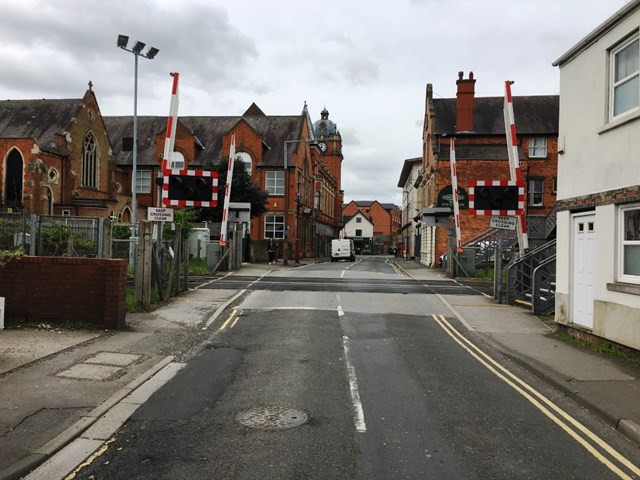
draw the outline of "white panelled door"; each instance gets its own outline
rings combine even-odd
[[[572,227],[573,245],[572,268],[572,322],[587,328],[593,328],[594,281],[595,253],[595,213],[579,214],[573,216]]]

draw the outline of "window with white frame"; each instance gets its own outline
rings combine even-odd
[[[529,158],[546,158],[547,154],[547,137],[529,137]]]
[[[619,221],[621,229],[621,247],[619,253],[620,260],[619,277],[620,280],[636,283],[640,283],[640,204],[635,204],[631,206],[620,207],[620,212]]]
[[[136,194],[151,194],[151,170],[136,170]]]
[[[535,179],[529,179],[528,184],[528,205],[534,207],[540,207],[544,205],[544,180],[537,178]]]
[[[285,230],[284,226],[284,215],[280,214],[272,214],[268,215],[265,215],[265,239],[273,238],[276,239],[283,239]]]
[[[284,170],[276,170],[272,171],[266,171],[266,183],[265,188],[271,196],[280,196],[284,195]]]
[[[640,107],[640,40],[638,36],[626,42],[619,47],[611,51],[612,60],[611,63],[611,83],[610,116],[612,119],[618,116],[633,110],[638,110]]]
[[[362,217],[356,217],[356,223],[362,223]]]
[[[356,229],[355,232],[355,236],[358,237],[362,237],[362,229]]]

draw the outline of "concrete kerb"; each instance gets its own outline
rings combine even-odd
[[[10,480],[18,480],[33,471],[80,436],[115,406],[173,361],[173,356],[168,356],[148,369],[127,385],[123,387],[101,404],[64,431],[29,455],[15,464],[0,472],[0,478]]]
[[[619,432],[636,443],[640,445],[640,426],[635,421],[618,417],[584,395],[572,388],[568,379],[558,374],[550,367],[523,355],[519,352],[514,351],[490,337],[477,335],[477,338],[493,348],[499,351],[512,361],[549,384],[582,406],[594,412],[605,421],[611,425]],[[475,331],[468,321],[440,295],[437,295],[445,305],[461,322],[469,331]],[[399,264],[398,266],[405,274],[417,281],[424,281],[411,274]]]

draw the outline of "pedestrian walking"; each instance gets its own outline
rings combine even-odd
[[[270,265],[274,263],[276,259],[276,244],[273,239],[274,238],[270,238],[268,243],[267,246],[267,251]]]

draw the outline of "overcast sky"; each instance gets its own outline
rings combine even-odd
[[[103,115],[131,115],[133,111],[134,56],[116,47],[117,36],[121,33],[161,50],[154,60],[139,60],[138,115],[168,115],[172,70],[180,73],[180,115],[240,115],[254,102],[268,115],[299,115],[306,100],[313,122],[325,106],[342,134],[344,158],[342,180],[346,200],[373,200],[401,205],[401,193],[397,186],[404,160],[420,156],[426,84],[433,84],[435,97],[454,98],[458,71],[475,72],[477,96],[503,96],[505,80],[514,80],[513,95],[559,94],[559,72],[550,64],[625,4],[623,0],[329,0],[310,2],[287,0],[0,0],[3,21],[0,31],[0,99],[81,98],[91,80]]]

